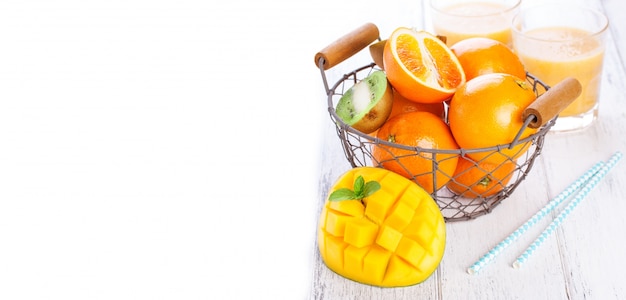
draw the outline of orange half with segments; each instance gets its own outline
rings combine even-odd
[[[435,103],[442,102],[450,98],[459,86],[465,83],[466,79],[464,72],[460,63],[449,47],[434,35],[425,31],[417,31],[403,26],[395,30],[387,41],[383,53],[383,61],[388,79],[397,92],[409,100],[422,103]]]

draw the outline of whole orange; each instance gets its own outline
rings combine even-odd
[[[487,197],[495,194],[501,191],[508,183],[511,179],[517,165],[514,161],[507,161],[502,164],[494,164],[486,161],[480,162],[476,162],[467,157],[459,159],[452,181],[448,182],[447,187],[454,193],[467,198]]]
[[[437,103],[421,103],[410,100],[403,96],[398,92],[394,91],[393,96],[392,108],[390,116],[388,118],[404,113],[412,112],[417,111],[423,111],[430,112],[444,119],[445,117],[445,108],[443,102]]]
[[[491,73],[507,73],[518,77],[522,79],[526,78],[525,68],[518,56],[505,44],[493,39],[481,37],[475,37],[459,41],[450,47],[452,51],[457,57],[465,73],[466,80],[470,80],[480,75]]]
[[[458,89],[450,102],[448,117],[450,128],[455,139],[459,146],[464,149],[487,148],[503,145],[499,150],[487,151],[471,151],[466,154],[476,161],[485,160],[495,164],[499,164],[507,160],[514,160],[523,154],[530,147],[530,142],[522,143],[510,147],[519,131],[523,129],[520,139],[526,138],[538,130],[527,127],[522,129],[524,121],[522,117],[523,112],[536,98],[531,85],[524,80],[510,74],[498,73],[477,76]]]
[[[438,103],[449,99],[458,87],[465,82],[465,75],[457,58],[447,45],[434,35],[425,31],[418,31],[400,26],[391,35],[383,47],[383,65],[389,81],[396,91],[410,100],[423,103]]]
[[[452,151],[448,153],[434,153],[433,150],[458,150],[458,146],[453,137],[447,124],[440,117],[428,112],[419,111],[400,114],[390,119],[378,130],[377,137],[382,140],[392,143],[419,148],[407,149],[381,144],[375,145],[372,150],[374,164],[413,180],[430,194],[438,190],[448,182],[455,171],[459,155]]]

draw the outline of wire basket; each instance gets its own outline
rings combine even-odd
[[[388,149],[400,149],[409,154],[390,158],[402,167],[402,161],[411,156],[418,156],[423,159],[428,159],[432,164],[432,171],[428,174],[413,174],[406,168],[408,178],[414,180],[420,176],[429,175],[433,177],[432,196],[438,205],[446,221],[461,221],[475,218],[490,212],[505,199],[509,197],[530,172],[536,159],[542,151],[546,134],[555,123],[557,114],[562,108],[547,113],[548,118],[537,113],[526,116],[524,125],[514,140],[509,143],[485,148],[449,150],[414,147],[389,142],[359,131],[348,125],[336,114],[335,108],[342,95],[352,86],[380,68],[373,62],[346,74],[333,85],[329,85],[325,70],[330,68],[355,54],[376,40],[380,41],[377,28],[372,24],[366,24],[335,42],[316,55],[315,59],[321,73],[327,96],[328,111],[331,119],[336,126],[336,131],[347,160],[352,167],[368,166],[381,167],[385,161],[377,161],[372,151],[377,147],[384,147]],[[488,152],[493,154],[507,156],[507,164],[514,164],[508,181],[499,192],[488,196],[464,197],[451,191],[444,185],[437,188],[437,178],[443,175],[446,180],[456,182],[455,175],[442,173],[438,165],[443,161],[437,158],[456,154],[461,160],[469,152]],[[528,73],[527,79],[538,98],[547,92],[550,87]],[[521,156],[514,158],[505,154],[501,150],[521,145],[521,149],[528,148]],[[532,125],[539,130],[524,139],[519,138],[524,128]],[[481,161],[474,162],[477,166]],[[465,186],[468,190],[473,187]]]

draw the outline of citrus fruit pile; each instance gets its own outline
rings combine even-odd
[[[535,133],[538,129],[524,128],[523,111],[537,98],[532,86],[527,82],[525,69],[518,56],[506,44],[487,38],[470,38],[449,46],[439,37],[428,32],[399,27],[386,39],[371,45],[370,50],[373,59],[380,69],[362,81],[370,83],[365,87],[357,87],[358,83],[344,94],[338,103],[339,116],[349,125],[383,141],[372,146],[371,152],[374,165],[394,172],[414,181],[428,193],[433,194],[444,187],[463,198],[484,198],[496,194],[506,187],[517,167],[516,160],[529,149],[531,143],[522,143],[509,147],[521,130],[520,140]],[[503,146],[491,152],[483,149]]]

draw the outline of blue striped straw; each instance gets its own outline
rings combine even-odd
[[[569,203],[566,207],[550,224],[532,244],[526,249],[524,253],[517,258],[512,265],[515,269],[520,268],[547,238],[551,234],[555,231],[555,230],[589,193],[597,185],[622,157],[622,152],[616,152],[602,168],[590,179],[576,196],[573,201]]]
[[[470,274],[476,274],[485,266],[492,261],[505,249],[520,237],[524,233],[553,210],[582,186],[604,165],[604,162],[598,162],[558,195],[550,201],[540,210],[527,221],[484,255],[466,270]]]

